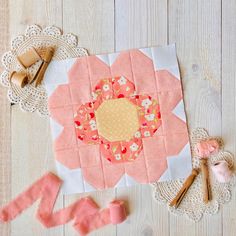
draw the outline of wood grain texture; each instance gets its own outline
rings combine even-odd
[[[0,205],[3,205],[7,203],[11,197],[11,149],[11,123],[10,125],[11,117],[11,110],[10,105],[6,96],[7,89],[1,86],[0,89]],[[0,0],[0,30],[1,34],[0,41],[0,52],[1,56],[8,48],[9,44],[9,24],[8,26],[9,18],[9,8],[7,0]],[[11,231],[10,224],[0,224],[0,231],[2,235],[6,236],[10,236]],[[1,73],[3,68],[1,68],[0,73]]]
[[[235,136],[236,132],[236,98],[235,94],[236,88],[236,66],[235,68],[236,60],[236,20],[235,16],[236,8],[236,1],[222,1],[222,135],[226,144],[226,148],[235,155],[236,151],[236,140]],[[223,225],[223,236],[231,236],[235,235],[236,229],[236,191],[234,190],[231,202],[225,205],[223,209],[222,217]]]
[[[116,51],[118,51],[132,48],[152,46],[167,44],[167,32],[168,28],[167,24],[167,0],[158,0],[160,1],[150,0],[146,1],[142,0],[115,0],[115,47]]]
[[[236,101],[235,94],[236,86],[235,82],[236,76],[236,22],[235,18],[236,0],[157,0],[31,0],[0,0],[0,54],[8,49],[8,42],[10,38],[23,33],[27,25],[35,23],[42,26],[51,25],[60,26],[66,33],[71,32],[79,36],[79,44],[88,49],[91,54],[112,52],[132,48],[166,44],[176,42],[178,55],[183,83],[188,121],[190,128],[201,127],[207,128],[211,135],[222,135],[226,144],[226,149],[231,151],[235,156],[236,148],[235,138],[236,128]],[[0,87],[0,96],[0,203],[3,204],[8,201],[48,170],[54,170],[54,161],[48,119],[40,117],[36,114],[23,113],[16,104],[11,108],[6,96],[6,90]],[[217,215],[206,217],[198,223],[194,223],[185,218],[168,213],[166,206],[160,205],[153,200],[151,188],[147,185],[100,192],[90,194],[101,207],[106,207],[113,198],[119,198],[127,200],[130,215],[126,222],[117,226],[108,226],[91,234],[105,236],[232,236],[236,234],[236,191],[234,191],[232,201],[224,206],[222,210]],[[36,210],[36,204],[10,224],[0,225],[0,235],[7,236],[27,236],[38,235],[65,236],[78,235],[73,229],[71,224],[50,229],[44,229],[33,216]],[[75,200],[89,194],[79,194],[71,196],[59,197],[56,208],[66,206]]]
[[[78,1],[72,0],[68,0],[63,2],[63,28],[68,32],[72,32],[78,36],[79,40],[79,45],[88,49],[90,54],[98,54],[106,53],[114,51],[114,0],[96,0],[98,1],[90,0],[82,0]]]

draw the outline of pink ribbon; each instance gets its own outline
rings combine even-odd
[[[51,173],[47,173],[33,184],[25,191],[19,195],[7,205],[0,209],[0,221],[4,222],[8,222],[12,220],[20,214],[24,210],[33,204],[37,199],[41,199],[36,215],[39,221],[47,228],[65,224],[74,219],[74,227],[81,235],[85,235],[93,230],[100,228],[108,224],[117,224],[123,222],[126,218],[126,213],[124,203],[123,201],[117,200],[110,203],[108,208],[101,210],[91,198],[87,197],[80,199],[67,207],[54,212],[53,211],[54,205],[56,201],[62,182],[57,176]]]

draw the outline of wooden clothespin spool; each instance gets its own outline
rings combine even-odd
[[[173,207],[177,208],[181,202],[188,190],[193,182],[195,178],[198,174],[199,173],[198,169],[193,169],[191,173],[192,174],[188,176],[184,183],[182,187],[177,194],[175,198],[171,201],[169,205],[172,207]]]
[[[36,87],[41,84],[42,81],[45,73],[48,66],[51,61],[54,54],[54,50],[55,51],[53,47],[50,47],[46,49],[45,53],[42,57],[43,61],[38,70],[35,76],[34,77],[32,82],[35,81],[36,81],[35,85]]]

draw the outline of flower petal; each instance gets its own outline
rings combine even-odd
[[[75,169],[80,167],[80,159],[79,155],[78,150],[77,148],[70,148],[72,149],[68,149],[57,151],[55,153],[56,160],[60,162],[62,164],[70,169]]]
[[[180,152],[183,148],[189,141],[188,133],[186,132],[182,132],[184,133],[171,134],[167,134],[165,137],[166,149],[168,157],[169,156],[173,156],[179,154]]]
[[[65,85],[58,85],[57,87],[51,95],[48,100],[48,104],[50,110],[50,108],[64,107],[70,105],[71,105],[70,89],[68,84],[63,84]]]
[[[130,51],[130,55],[132,62],[132,69],[134,77],[136,88],[137,93],[140,94],[146,94],[144,93],[152,94],[157,92],[155,74],[153,68],[153,63],[152,59],[151,59],[145,55],[139,50],[135,49]]]
[[[129,79],[129,80],[133,82],[134,81],[133,76],[131,60],[130,55],[128,51],[123,51],[125,52],[121,52],[117,57],[114,63],[112,64],[111,68],[112,76],[117,76],[122,75]]]
[[[92,167],[82,168],[82,170],[83,176],[86,181],[87,182],[95,188],[100,190],[105,188],[105,184],[103,170],[101,166],[95,166],[97,167]]]
[[[63,126],[73,125],[73,108],[71,106],[68,106],[64,107],[50,108],[50,116],[57,122]]]
[[[165,114],[163,114],[163,117],[162,122],[164,134],[173,134],[187,132],[187,128],[186,123],[182,120],[178,118],[178,117],[171,113],[167,115]]]
[[[165,159],[167,155],[165,145],[165,140],[164,136],[157,136],[159,137],[155,137],[145,138],[143,140],[143,145],[144,153],[146,160],[148,160],[159,159],[157,160]]]
[[[149,182],[150,183],[157,181],[165,171],[167,168],[167,162],[166,158],[162,158],[164,159],[157,159],[147,160],[146,164],[147,166],[147,171]]]
[[[134,161],[133,162],[125,163],[125,172],[130,176],[136,180],[137,182],[142,183],[148,183],[148,179],[146,167],[145,161],[142,151],[139,155],[139,158],[138,158]]]
[[[180,101],[182,98],[182,94],[181,90],[173,90],[175,91],[170,91],[162,92],[158,94],[160,105],[161,114],[166,114],[172,112],[173,110]]]
[[[181,83],[179,79],[178,79],[169,72],[166,70],[161,70],[154,72],[156,73],[157,83],[157,88],[158,92],[169,91],[176,90],[176,89],[181,91]]]
[[[57,138],[55,139],[54,144],[54,149],[55,151],[60,150],[72,148],[77,147],[77,145],[75,129],[73,126],[66,126]]]
[[[79,148],[79,153],[81,165],[81,167],[91,167],[100,166],[102,165],[100,155],[100,149],[99,145],[84,145]]]
[[[98,82],[103,78],[110,78],[112,77],[110,69],[110,67],[102,61],[96,56],[90,56],[88,57],[87,58],[88,66],[90,74],[90,78],[92,87],[95,87]]]
[[[110,188],[115,186],[118,182],[125,172],[125,169],[123,164],[115,164],[117,165],[112,165],[104,166],[103,169],[104,174],[105,178],[105,184],[106,188]]]

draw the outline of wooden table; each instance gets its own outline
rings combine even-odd
[[[131,48],[165,44],[176,42],[183,83],[188,120],[190,128],[199,127],[204,127],[213,135],[221,135],[226,143],[226,149],[235,154],[236,112],[236,101],[235,97],[236,83],[236,0],[230,0],[112,0],[4,0],[0,0],[0,49],[1,53],[9,49],[10,38],[23,33],[27,25],[35,23],[43,26],[54,25],[61,27],[65,32],[72,32],[79,36],[80,45],[88,49],[90,54],[112,52]],[[4,204],[47,171],[54,169],[48,118],[40,118],[37,114],[24,113],[20,110],[18,105],[11,106],[6,97],[6,89],[0,87],[0,205]],[[232,236],[236,234],[236,197],[234,192],[231,202],[222,207],[219,213],[213,216],[204,217],[199,223],[194,223],[183,217],[175,216],[167,212],[166,206],[160,205],[153,201],[151,187],[147,185],[101,192],[91,194],[100,205],[104,206],[115,197],[120,197],[128,200],[130,216],[126,222],[117,226],[109,226],[97,231],[91,235],[114,236],[184,236],[205,235],[214,236],[219,235]],[[36,204],[10,224],[0,225],[0,235],[5,236],[12,235],[16,236],[49,235],[62,236],[77,235],[71,225],[67,225],[51,229],[44,229],[33,216],[36,209]],[[84,194],[60,197],[57,203],[57,207],[67,206],[71,202]]]

